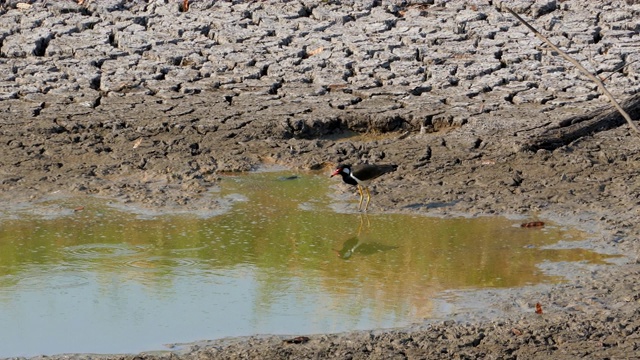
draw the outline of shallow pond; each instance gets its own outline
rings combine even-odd
[[[335,211],[357,206],[357,199],[337,190],[337,180],[320,175],[265,172],[224,178],[216,195],[229,209],[209,218],[182,215],[146,217],[119,211],[96,199],[66,199],[47,204],[51,216],[29,215],[29,211],[4,215],[0,222],[0,345],[0,357],[77,352],[118,353],[164,349],[163,344],[265,333],[298,335],[407,325],[434,317],[434,298],[444,290],[518,286],[562,280],[546,276],[537,266],[544,261],[572,261],[603,262],[607,256],[581,249],[544,250],[540,247],[561,241],[580,240],[582,234],[552,225],[534,229],[518,227],[520,223],[502,218],[445,219],[397,214],[361,214]]]

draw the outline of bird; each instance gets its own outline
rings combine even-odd
[[[341,175],[343,181],[348,184],[356,186],[360,196],[360,200],[358,210],[361,210],[364,197],[363,189],[366,190],[367,196],[367,201],[364,210],[366,213],[370,200],[370,193],[368,187],[370,181],[388,173],[395,171],[398,166],[394,164],[361,164],[352,166],[348,164],[340,164],[334,171],[331,176]]]

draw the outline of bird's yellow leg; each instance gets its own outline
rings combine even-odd
[[[367,193],[367,202],[365,206],[365,212],[367,211],[370,200],[370,193],[368,187],[365,187],[365,189]]]
[[[361,186],[358,184],[357,186],[358,192],[360,196],[360,200],[359,203],[358,210],[360,210],[363,202],[364,197],[363,193],[361,189]]]

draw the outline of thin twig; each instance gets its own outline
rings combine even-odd
[[[636,62],[640,61],[640,59],[638,59],[627,63],[625,63],[615,68],[610,73],[610,74],[603,78],[600,79],[604,82],[612,76],[619,71],[632,64]]]
[[[605,96],[612,102],[614,106],[626,120],[629,125],[636,133],[640,135],[640,131],[626,111],[625,111],[606,88],[601,80],[596,76],[591,73],[577,61],[565,53],[527,22],[511,9],[505,6],[504,8],[536,35],[536,36],[542,40],[561,55],[565,59],[574,65],[597,85]]]

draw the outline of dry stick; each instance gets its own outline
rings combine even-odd
[[[577,61],[561,50],[543,35],[511,9],[508,7],[503,7],[534,33],[539,38],[547,44],[554,50],[558,52],[561,56],[574,65],[584,74],[597,84],[597,85],[605,96],[612,102],[614,106],[626,120],[629,125],[636,133],[640,135],[640,131],[626,111],[625,111],[606,88],[600,79],[592,74]]]
[[[640,59],[638,59],[633,61],[625,63],[613,69],[610,74],[603,78],[600,79],[604,82],[605,81],[612,76],[617,72],[634,63],[640,61]]]

